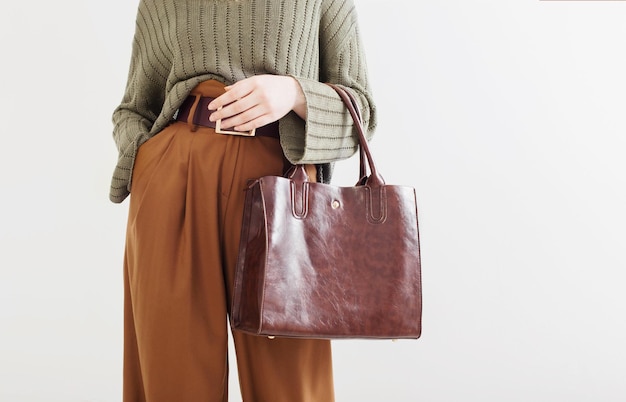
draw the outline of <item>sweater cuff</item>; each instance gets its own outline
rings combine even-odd
[[[292,163],[325,163],[347,158],[354,154],[358,148],[358,141],[353,129],[353,122],[342,101],[331,87],[318,81],[293,76],[302,88],[306,101],[306,123],[292,111],[280,121],[280,128],[281,144],[286,157]]]

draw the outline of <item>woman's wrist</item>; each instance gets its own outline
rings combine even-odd
[[[298,116],[304,120],[306,120],[307,114],[307,107],[306,98],[304,93],[299,83],[295,78],[290,76],[290,78],[294,87],[294,104],[292,109]]]

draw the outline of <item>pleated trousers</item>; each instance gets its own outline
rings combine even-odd
[[[226,402],[228,398],[228,318],[239,240],[245,188],[248,180],[267,175],[280,175],[284,168],[284,159],[278,139],[269,137],[246,137],[216,134],[214,129],[200,126],[196,129],[185,122],[175,122],[140,146],[133,169],[124,266],[124,351],[123,402]],[[334,402],[330,341],[325,340],[273,339],[248,335],[234,331],[233,335],[241,391],[244,402]],[[223,85],[214,80],[200,83],[191,94],[214,97],[224,92]],[[308,171],[314,181],[314,169]]]

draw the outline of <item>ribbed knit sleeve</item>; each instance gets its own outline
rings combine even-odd
[[[352,0],[329,0],[322,3],[320,27],[319,79],[296,77],[305,94],[307,105],[307,121],[303,122],[293,114],[288,115],[281,123],[281,137],[285,154],[292,163],[314,163],[319,164],[332,162],[349,157],[358,149],[357,135],[352,120],[343,103],[334,90],[324,82],[338,84],[353,92],[359,101],[367,137],[371,140],[376,124],[375,108],[368,80],[366,60],[359,32],[357,14]],[[329,171],[324,178],[329,179]]]
[[[136,154],[138,147],[150,137],[150,130],[159,115],[163,105],[165,85],[169,71],[168,58],[164,53],[162,47],[156,46],[158,34],[157,28],[154,24],[155,16],[151,2],[141,2],[138,9],[128,78],[124,95],[122,101],[113,114],[113,136],[119,152],[118,163],[114,172],[111,186],[110,199],[115,202],[120,202],[128,195],[130,188],[130,179]]]

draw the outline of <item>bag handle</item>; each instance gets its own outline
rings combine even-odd
[[[375,187],[384,186],[385,182],[383,178],[379,173],[369,148],[368,142],[365,136],[359,108],[357,100],[350,92],[335,84],[325,83],[335,90],[350,113],[358,134],[360,167],[360,175],[357,185],[361,185],[366,184]],[[304,165],[300,164],[289,169],[285,176],[297,182],[301,182],[308,181]],[[367,178],[367,165],[372,174]]]
[[[359,155],[360,165],[359,180],[357,181],[357,185],[361,185],[366,183],[367,177],[367,170],[365,161],[364,148],[359,146]],[[359,123],[362,127],[363,122],[362,115],[358,103],[352,93],[345,91],[349,98],[350,98],[351,104],[354,108],[358,118]]]
[[[361,114],[358,108],[358,103],[353,95],[348,91],[338,85],[327,83],[327,84],[336,91],[344,103],[353,118],[354,126],[357,129],[358,135],[360,155],[360,181],[365,178],[365,183],[374,186],[381,186],[385,184],[385,181],[379,173],[370,150],[367,140],[364,133],[363,125],[361,119]],[[370,177],[366,177],[366,173],[365,169],[366,165],[369,166],[371,174]]]

